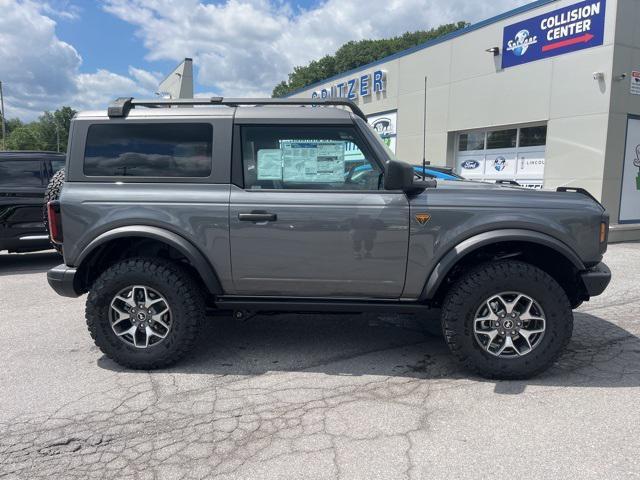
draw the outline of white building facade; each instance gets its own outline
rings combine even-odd
[[[436,40],[402,52],[293,93],[293,97],[348,97],[360,106],[400,159],[419,164],[423,157],[423,146],[430,164],[450,166],[467,178],[491,181],[500,179],[513,180],[527,187],[553,189],[562,186],[585,188],[605,205],[611,216],[611,240],[640,239],[640,0],[540,0]]]

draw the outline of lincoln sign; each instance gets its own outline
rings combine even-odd
[[[579,3],[560,9],[505,27],[503,32],[502,63],[502,68],[507,68],[537,60],[597,46],[603,44],[606,0],[592,0]]]

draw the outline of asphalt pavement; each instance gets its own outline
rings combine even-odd
[[[84,299],[61,298],[48,288],[44,272],[61,261],[54,253],[0,255],[0,478],[229,479],[432,479],[541,478],[617,479],[640,478],[640,243],[611,245],[605,259],[613,271],[613,281],[606,293],[576,310],[573,340],[558,364],[545,374],[529,381],[487,381],[461,370],[440,338],[426,336],[417,318],[389,315],[285,315],[257,316],[243,322],[216,316],[206,325],[194,354],[173,368],[151,372],[128,371],[102,356],[90,339],[84,323]]]

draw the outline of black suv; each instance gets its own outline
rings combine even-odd
[[[51,248],[47,232],[43,223],[42,215],[45,190],[52,176],[60,169],[64,167],[66,155],[53,152],[31,151],[16,151],[14,152],[0,152],[0,251],[21,252],[42,250]]]

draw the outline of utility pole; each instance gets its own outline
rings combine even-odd
[[[0,80],[0,107],[2,126],[2,150],[6,150],[6,138],[5,113],[3,97],[2,83]]]
[[[60,143],[59,126],[54,114],[54,122],[56,130],[57,146],[57,151],[59,154],[60,150]]]

